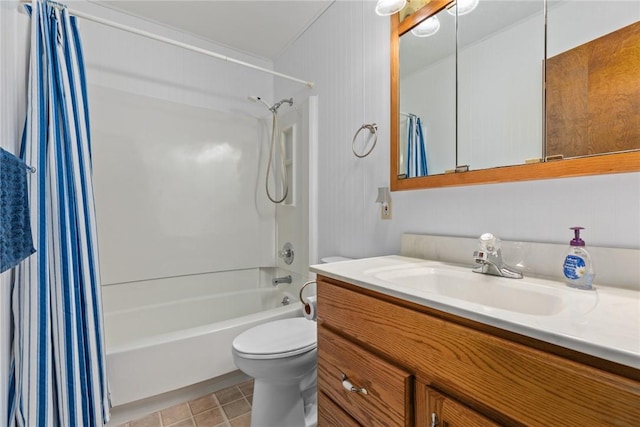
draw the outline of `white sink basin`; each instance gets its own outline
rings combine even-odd
[[[436,261],[391,255],[386,256],[311,266],[311,271],[327,277],[440,311],[548,342],[598,357],[640,369],[640,291],[598,286],[592,291],[580,290],[568,287],[563,282],[531,277],[520,279],[511,279],[474,273],[471,266],[462,266]]]
[[[569,288],[546,286],[527,279],[511,279],[475,273],[470,270],[452,267],[417,267],[378,272],[372,275],[380,280],[388,282],[398,289],[404,288],[416,291],[433,294],[481,305],[486,309],[499,309],[528,315],[547,316],[557,315],[565,309],[569,294],[574,294]],[[594,306],[585,301],[580,311],[587,311]],[[593,298],[588,298],[593,302]]]

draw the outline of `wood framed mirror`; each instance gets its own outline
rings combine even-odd
[[[537,162],[495,167],[474,170],[472,163],[469,171],[458,167],[457,162],[452,164],[446,174],[438,169],[432,175],[407,178],[406,170],[402,167],[404,147],[401,141],[401,115],[400,100],[400,38],[421,22],[442,12],[453,5],[456,1],[446,0],[432,0],[411,15],[401,17],[402,13],[391,15],[391,81],[390,106],[391,118],[390,141],[390,186],[392,191],[519,181],[640,171],[640,152],[638,148],[637,133],[627,136],[635,140],[629,149],[622,147],[622,152],[598,154],[592,154],[582,157],[568,158],[561,156],[549,157],[545,155],[548,136],[544,126],[541,131],[540,154]],[[531,119],[546,123],[550,116],[557,118],[557,109],[552,113],[542,111],[539,116]],[[456,108],[456,134],[450,143],[456,147],[456,160],[458,150],[457,105]],[[636,79],[634,74],[630,87],[640,88],[640,79]],[[640,46],[632,53],[640,62]],[[571,122],[573,118],[561,116],[565,123]],[[640,116],[640,110],[634,110],[632,115]],[[540,87],[542,99],[548,97]],[[452,70],[455,75],[457,91],[457,70]],[[633,92],[630,99],[639,98]],[[637,101],[632,108],[638,109]],[[566,56],[576,56],[572,52]],[[541,58],[544,66],[546,58]],[[628,81],[625,91],[629,89]]]

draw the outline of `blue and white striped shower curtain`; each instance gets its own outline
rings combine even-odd
[[[409,114],[407,121],[407,177],[413,177],[426,176],[428,175],[426,150],[421,119],[417,116],[413,114]]]
[[[17,268],[12,296],[14,326],[8,426],[49,427],[102,426],[109,418],[109,408],[105,362],[95,215],[91,170],[89,122],[83,61],[77,24],[64,8],[38,0],[34,0],[31,7],[31,48],[26,120],[20,156],[37,170],[28,178],[32,231],[37,252]]]

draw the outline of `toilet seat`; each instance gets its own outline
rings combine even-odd
[[[237,336],[233,342],[233,350],[242,357],[249,359],[275,359],[298,355],[317,348],[317,334],[316,323],[303,318],[290,318],[273,321],[253,327]]]

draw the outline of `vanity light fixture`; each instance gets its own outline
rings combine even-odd
[[[411,30],[412,34],[417,37],[428,37],[436,34],[440,27],[440,21],[437,16],[432,16],[422,22]]]
[[[406,0],[378,0],[375,8],[375,12],[380,16],[388,16],[398,12],[406,6]]]
[[[456,2],[451,6],[447,8],[447,12],[452,15],[456,16],[456,9],[458,17],[459,16],[467,14],[473,11],[479,4],[479,0],[456,0]]]

